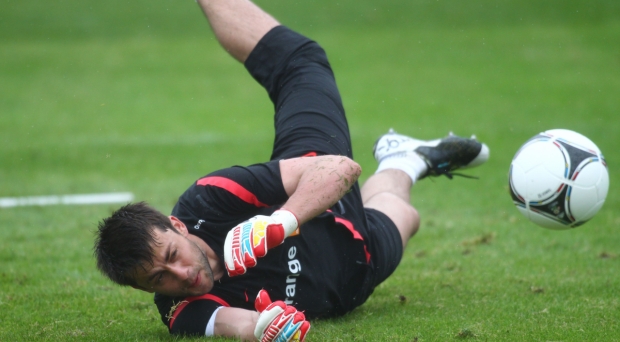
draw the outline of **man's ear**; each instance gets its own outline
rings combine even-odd
[[[181,235],[186,236],[188,235],[188,231],[187,228],[184,223],[174,216],[169,216],[169,218],[173,227],[178,231]]]
[[[143,291],[150,293],[151,293],[155,292],[151,289],[147,289],[141,286],[137,285],[130,285],[132,288]]]

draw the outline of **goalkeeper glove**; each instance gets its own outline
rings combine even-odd
[[[241,223],[229,231],[225,240],[224,251],[225,266],[229,276],[235,276],[245,274],[248,267],[254,267],[257,263],[256,259],[267,255],[267,250],[279,245],[283,242],[285,238],[293,234],[298,229],[298,221],[294,214],[287,210],[281,209],[276,211],[270,216],[258,215],[248,220]]]
[[[255,301],[255,308],[260,314],[258,318],[254,333],[257,339],[261,342],[303,342],[310,328],[310,323],[306,321],[303,313],[298,311],[292,306],[287,305],[281,301],[271,302],[268,293],[264,290],[260,290]]]

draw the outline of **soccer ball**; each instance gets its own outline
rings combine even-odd
[[[609,175],[605,160],[599,148],[588,138],[573,131],[562,129],[544,131],[530,139],[518,150],[511,163],[509,174],[510,193],[514,203],[520,212],[536,224],[546,228],[559,230],[577,227],[592,218],[603,206],[609,187]]]

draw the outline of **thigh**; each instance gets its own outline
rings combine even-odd
[[[389,277],[395,270],[401,261],[403,254],[403,245],[401,236],[396,226],[389,217],[377,210],[366,208],[366,212],[368,235],[368,246],[371,256],[371,271],[372,275],[371,286],[374,288]]]
[[[334,154],[352,157],[349,129],[341,99],[333,73],[324,50],[315,42],[284,27],[280,26],[269,32],[259,43],[246,62],[246,66],[250,72],[267,90],[275,107],[275,138],[272,159],[281,159],[316,154]]]
[[[360,211],[365,218],[365,223],[363,226],[363,234],[365,238],[365,249],[370,259],[360,280],[357,285],[358,290],[356,294],[353,307],[358,306],[364,303],[374,291],[375,288],[389,277],[396,269],[399,264],[403,254],[403,247],[400,235],[397,228],[394,224],[385,214],[373,209],[368,209]]]

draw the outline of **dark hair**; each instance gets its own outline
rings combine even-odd
[[[140,202],[126,205],[113,212],[111,216],[102,220],[99,224],[94,246],[94,254],[97,260],[97,268],[114,282],[118,284],[136,286],[135,273],[137,268],[147,262],[152,264],[153,247],[157,242],[153,236],[154,229],[166,230],[171,229],[175,231],[168,217],[144,202]]]

